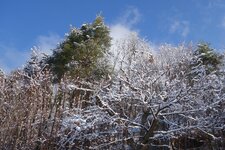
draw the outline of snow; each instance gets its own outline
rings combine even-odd
[[[37,54],[36,52],[32,58],[29,69],[36,71],[30,77],[25,70],[4,77],[4,84],[0,84],[0,107],[3,108],[0,112],[0,117],[5,120],[0,122],[5,130],[1,130],[1,134],[5,134],[17,125],[21,131],[25,127],[30,127],[28,134],[32,133],[35,135],[29,135],[35,142],[39,128],[43,129],[42,138],[46,138],[53,132],[52,136],[57,136],[62,150],[67,145],[86,146],[94,149],[122,149],[121,146],[132,147],[132,145],[127,141],[132,139],[134,144],[143,144],[141,139],[149,131],[151,134],[148,138],[152,140],[160,140],[164,138],[171,141],[183,135],[194,137],[198,134],[213,141],[217,140],[220,135],[215,133],[221,132],[224,128],[224,119],[225,77],[224,72],[220,73],[216,72],[206,73],[206,66],[200,64],[193,66],[193,62],[200,61],[198,57],[193,56],[182,46],[174,47],[170,45],[165,45],[159,48],[159,52],[151,55],[155,61],[149,62],[150,49],[145,42],[133,37],[118,47],[121,52],[118,57],[118,61],[116,65],[115,73],[108,77],[108,80],[104,80],[92,82],[80,79],[75,79],[66,75],[60,83],[56,84],[51,84],[52,75],[43,71],[38,64]],[[158,121],[155,129],[153,121]],[[39,125],[44,123],[47,127],[43,127]],[[22,115],[23,121],[18,120]],[[25,85],[25,79],[29,81]],[[161,146],[169,146],[162,143]]]

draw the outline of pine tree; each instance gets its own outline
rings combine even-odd
[[[208,74],[214,71],[220,70],[219,69],[219,68],[222,63],[222,59],[223,59],[222,55],[219,54],[215,52],[216,51],[212,48],[210,48],[209,44],[205,43],[200,43],[202,44],[199,44],[195,52],[194,53],[195,56],[198,56],[196,57],[198,61],[197,61],[192,65],[195,66],[200,65],[204,65],[206,70],[207,75]]]
[[[104,58],[105,54],[107,54],[110,46],[111,39],[109,35],[109,28],[105,25],[102,17],[98,16],[93,23],[89,24],[83,24],[80,29],[72,28],[70,32],[64,41],[53,51],[53,56],[49,57],[47,61],[51,67],[52,70],[55,75],[55,82],[60,82],[61,78],[63,77],[65,73],[69,73],[72,77],[86,78],[95,75],[99,78],[101,76],[109,70],[101,70],[99,60]]]

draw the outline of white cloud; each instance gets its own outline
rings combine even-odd
[[[0,68],[4,70],[4,72],[8,73],[13,70],[19,68],[23,67],[28,59],[29,59],[31,52],[31,50],[26,50],[26,51],[18,49],[13,46],[9,46],[9,45],[4,43],[0,43],[0,48],[1,52],[0,59]],[[50,50],[56,47],[58,42],[60,42],[61,39],[59,35],[55,34],[50,34],[46,36],[38,36],[36,42],[37,46],[40,48],[41,52],[43,52],[47,54],[51,54],[53,52]]]
[[[137,31],[131,29],[124,25],[117,23],[119,24],[112,25],[110,28],[110,35],[113,39],[113,41],[116,41],[124,39],[128,37],[132,34],[137,34]]]
[[[57,34],[49,33],[51,34],[38,36],[37,40],[36,41],[37,46],[39,47],[41,51],[47,54],[51,54],[52,53],[52,49],[56,48],[57,44],[63,39]]]
[[[134,28],[134,25],[138,23],[140,21],[141,17],[141,15],[138,9],[134,7],[129,7],[124,13],[118,20],[119,21],[111,25],[110,26],[110,35],[113,39],[113,44],[116,41],[123,39],[127,37],[132,34],[138,34],[138,30]]]
[[[27,60],[29,56],[29,51],[22,51],[15,48],[16,47],[6,45],[1,43],[0,46],[0,48],[2,52],[0,56],[0,68],[4,70],[4,72],[8,73],[14,69],[21,67],[22,67],[22,66]]]
[[[175,20],[174,20],[170,26],[169,31],[171,33],[176,33],[183,37],[186,37],[189,33],[190,29],[189,24],[189,22],[184,20],[185,21]]]

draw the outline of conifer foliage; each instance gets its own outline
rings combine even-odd
[[[99,65],[99,60],[104,58],[108,51],[110,44],[111,39],[109,35],[109,31],[108,27],[104,23],[102,16],[97,16],[93,23],[89,24],[83,24],[79,29],[75,28],[71,28],[70,32],[64,41],[53,51],[53,56],[49,57],[47,62],[50,64],[51,68],[55,75],[55,81],[59,82],[65,73],[68,73],[74,77],[84,78],[92,76],[99,78],[106,73],[99,68],[100,64]]]
[[[204,65],[205,68],[206,66],[206,73],[209,74],[210,72],[218,70],[220,65],[222,64],[222,60],[223,56],[216,53],[214,49],[210,47],[210,45],[206,43],[201,43],[199,44],[198,44],[197,48],[194,53],[194,55],[195,55],[197,59],[196,63],[194,63],[194,66],[201,65],[199,64]]]

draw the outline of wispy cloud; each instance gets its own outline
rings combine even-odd
[[[0,48],[2,52],[3,50],[3,53],[1,53],[0,58],[0,68],[4,70],[7,74],[8,73],[14,69],[22,67],[22,64],[26,64],[25,63],[27,60],[29,56],[30,52],[28,51],[22,51],[15,48],[16,47],[5,45],[7,44],[0,43]]]
[[[207,6],[208,9],[214,9],[215,7],[220,8],[225,8],[225,5],[224,0],[212,0],[214,1],[209,1],[208,5]]]
[[[119,22],[124,25],[127,26],[131,27],[139,22],[141,18],[141,14],[137,8],[132,6],[131,6],[129,7],[128,7],[122,16],[121,16],[119,20],[120,20]]]
[[[221,21],[220,26],[221,24],[221,27],[225,29],[225,16],[224,16]]]
[[[4,72],[8,73],[13,70],[19,68],[23,67],[24,64],[25,66],[26,60],[27,62],[31,54],[31,50],[23,50],[19,49],[14,46],[9,45],[4,43],[0,43],[0,49],[2,52],[0,56],[0,68],[4,70]],[[36,42],[37,47],[39,47],[40,51],[46,53],[46,54],[50,54],[53,52],[50,50],[56,47],[58,42],[60,42],[61,39],[59,35],[55,34],[50,34],[48,35],[42,35],[37,37]]]
[[[169,31],[169,32],[173,34],[174,33],[178,34],[183,37],[186,37],[189,33],[190,31],[189,22],[185,20],[179,21],[181,20],[174,20],[170,26]]]
[[[126,9],[122,16],[120,16],[117,22],[111,25],[110,26],[110,35],[113,39],[113,42],[123,39],[127,37],[132,34],[138,34],[138,30],[134,28],[134,25],[138,23],[141,19],[141,14],[137,8],[135,7],[128,7],[128,9]]]
[[[38,47],[39,47],[41,51],[47,54],[51,54],[52,53],[52,49],[56,48],[57,45],[62,39],[59,35],[54,33],[51,33],[47,35],[41,35],[37,37],[36,43]]]

